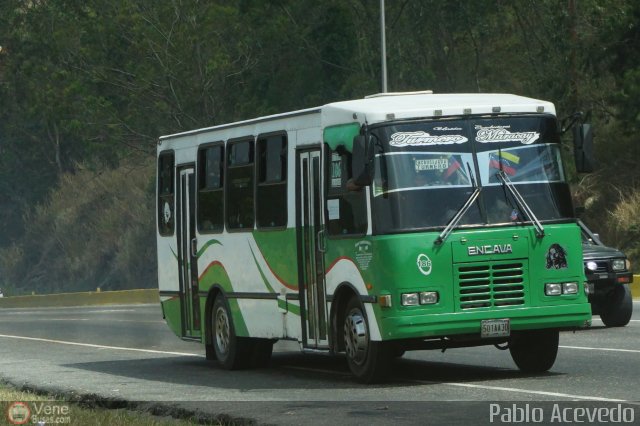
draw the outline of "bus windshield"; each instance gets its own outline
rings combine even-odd
[[[556,118],[549,116],[504,116],[498,117],[394,123],[372,128],[371,132],[377,146],[374,164],[374,181],[372,187],[372,216],[375,233],[383,234],[444,227],[470,196],[476,185],[482,187],[480,197],[459,222],[459,226],[475,226],[505,224],[530,220],[511,196],[497,175],[501,171],[516,187],[540,221],[554,221],[573,217],[573,210],[561,160]]]

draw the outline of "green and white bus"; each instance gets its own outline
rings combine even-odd
[[[265,365],[271,357],[274,342],[282,338],[299,342],[301,349],[345,354],[352,373],[363,383],[383,380],[392,359],[407,350],[440,349],[485,345],[508,348],[515,363],[524,372],[548,371],[555,361],[560,330],[586,327],[591,319],[582,264],[581,239],[561,158],[560,130],[553,103],[508,94],[437,94],[417,92],[379,95],[161,137],[158,144],[157,215],[158,280],[163,313],[170,328],[181,338],[205,343],[207,357],[228,369]],[[574,132],[585,145],[592,139],[585,124]],[[575,157],[582,163],[583,151]]]

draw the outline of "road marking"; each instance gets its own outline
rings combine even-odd
[[[618,352],[640,353],[640,350],[630,349],[607,348],[586,347],[572,346],[565,346],[561,345],[558,347],[563,348],[571,349],[586,350],[609,351],[616,352]]]
[[[603,321],[599,318],[594,318],[591,320],[596,321],[602,322]],[[632,322],[640,322],[640,320],[636,320],[632,319],[628,321]]]
[[[198,357],[204,358],[204,355],[191,353],[155,350],[147,349],[134,348],[111,346],[93,344],[74,342],[49,339],[21,336],[0,334],[0,337],[16,339],[20,340],[37,341],[41,342],[62,344],[74,346],[89,347],[89,348],[117,350],[161,354],[185,356]]]
[[[554,392],[540,391],[516,388],[481,385],[465,383],[452,383],[448,382],[443,384],[451,386],[482,389],[503,391],[517,393],[522,393],[540,395],[573,399],[613,402],[627,402],[626,400],[620,399],[615,399],[591,396],[576,395]],[[432,382],[435,384],[438,382]]]

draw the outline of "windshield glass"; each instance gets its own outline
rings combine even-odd
[[[484,188],[475,205],[462,217],[459,226],[509,223],[530,220],[520,209],[496,175],[500,170],[506,174],[541,221],[571,218],[573,211],[561,161],[556,120],[549,116],[494,117],[400,123],[373,128],[371,132],[376,144],[373,190],[373,222],[376,234],[444,227],[470,196],[475,182]]]

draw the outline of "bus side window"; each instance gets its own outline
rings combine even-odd
[[[198,228],[201,233],[223,232],[224,224],[223,218],[224,214],[224,192],[223,188],[224,166],[224,147],[221,141],[220,143],[213,146],[206,146],[200,149],[198,153],[198,194],[197,198],[198,206],[197,211],[198,215],[197,220]]]
[[[174,156],[173,152],[161,153],[158,159],[158,169],[157,173],[158,181],[157,197],[158,231],[160,235],[165,236],[173,235],[174,231]]]
[[[227,227],[231,231],[253,230],[254,226],[254,140],[245,140],[228,143],[227,157],[226,194],[226,215]]]
[[[367,229],[366,196],[364,190],[353,191],[347,188],[351,166],[350,161],[351,153],[341,150],[337,152],[326,146],[328,157],[326,164],[328,169],[325,175],[327,179],[327,226],[328,234],[333,236],[350,235],[360,235],[365,234]]]
[[[286,227],[287,223],[287,139],[285,134],[260,136],[257,141],[257,168],[258,178],[256,196],[256,222],[259,229],[267,228]]]

